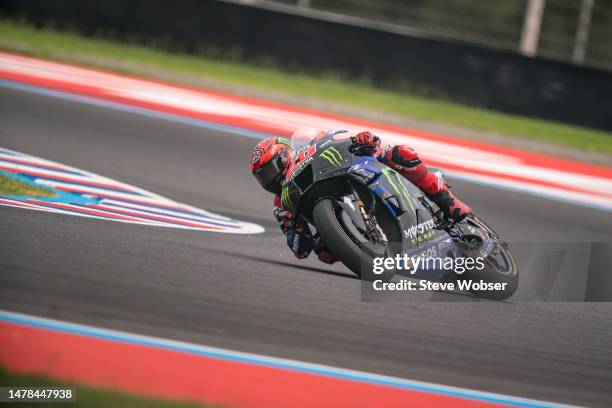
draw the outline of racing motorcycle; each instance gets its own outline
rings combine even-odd
[[[317,139],[293,137],[291,141],[292,158],[283,183],[281,198],[283,206],[296,214],[295,220],[303,218],[316,227],[316,235],[320,236],[334,255],[348,268],[363,279],[374,280],[372,265],[375,259],[399,256],[443,257],[449,259],[480,257],[482,264],[480,269],[475,268],[460,274],[435,265],[424,270],[412,271],[409,277],[436,280],[468,280],[502,284],[503,290],[467,289],[478,297],[500,300],[510,297],[518,287],[518,269],[507,243],[474,214],[459,222],[446,219],[437,205],[426,197],[422,191],[394,170],[379,161],[365,150],[372,147],[357,144],[342,130],[334,130]]]

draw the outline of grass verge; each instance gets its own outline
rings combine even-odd
[[[308,97],[376,111],[402,115],[431,122],[452,125],[474,130],[492,132],[513,137],[535,140],[598,153],[612,154],[612,133],[502,113],[414,95],[407,91],[384,90],[375,87],[366,80],[350,81],[338,75],[329,74],[318,76],[300,73],[287,73],[273,67],[249,65],[237,61],[221,60],[204,55],[197,56],[171,53],[152,47],[133,45],[100,38],[83,37],[73,33],[56,31],[49,28],[37,29],[23,23],[0,19],[0,49],[25,53],[36,56],[47,57],[92,66],[98,66],[136,74],[151,74],[151,70],[162,70],[173,74],[262,90],[300,97]],[[113,67],[112,61],[119,63]]]
[[[76,402],[52,403],[19,402],[12,405],[20,408],[45,406],[50,407],[99,408],[189,408],[203,407],[201,405],[177,402],[166,400],[142,397],[115,391],[101,390],[93,387],[70,384],[41,376],[15,374],[11,373],[0,367],[0,386],[5,387],[34,387],[39,386],[60,387],[65,386],[76,387]],[[0,406],[5,406],[1,402]]]
[[[0,173],[0,194],[6,195],[23,196],[43,198],[47,198],[56,197],[55,192],[49,189],[34,186],[10,177],[4,175]]]

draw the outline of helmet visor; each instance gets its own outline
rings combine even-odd
[[[278,157],[270,161],[260,168],[253,172],[253,174],[256,179],[263,188],[270,192],[278,194],[280,191],[280,184],[282,180],[282,176],[284,169],[282,165],[282,161],[280,157]]]

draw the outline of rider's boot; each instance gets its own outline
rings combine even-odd
[[[472,212],[472,209],[467,205],[455,197],[453,193],[444,185],[445,189],[433,194],[426,194],[443,212],[447,218],[451,219],[456,222],[460,222],[468,215]]]

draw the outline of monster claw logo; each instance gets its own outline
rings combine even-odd
[[[291,145],[291,141],[287,138],[282,137],[278,137],[277,139],[277,143],[281,143],[286,145],[289,146]]]
[[[289,209],[290,207],[291,209],[293,204],[291,196],[290,188],[286,187],[282,190],[281,195],[281,203],[283,207]]]
[[[401,179],[401,176],[394,170],[388,167],[384,167],[382,171],[391,186],[400,200],[404,202],[406,208],[410,208],[414,211],[415,207],[413,203],[413,198]]]
[[[321,156],[329,161],[331,165],[338,167],[341,165],[341,161],[342,157],[340,153],[334,146],[328,148],[321,153]]]

